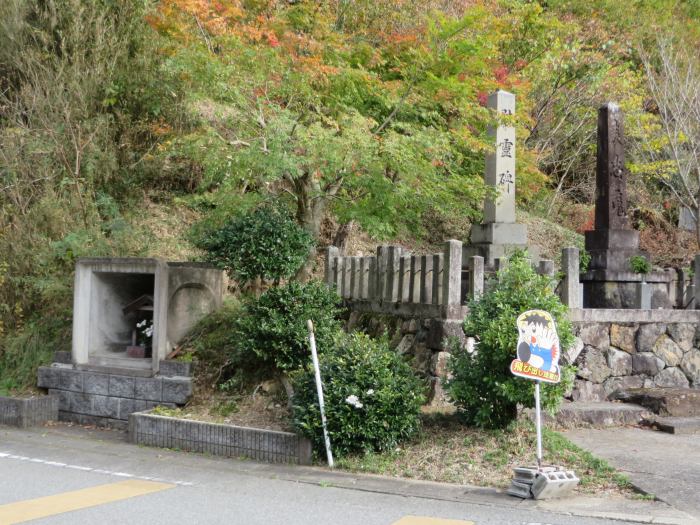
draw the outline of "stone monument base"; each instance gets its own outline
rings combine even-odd
[[[674,308],[671,299],[670,287],[672,282],[672,276],[665,272],[654,272],[644,275],[627,271],[593,270],[580,275],[580,280],[583,286],[583,308],[639,308],[638,292],[640,284],[644,281],[649,285],[651,294],[651,309],[666,308]]]
[[[590,267],[599,270],[610,270],[620,272],[630,272],[629,259],[634,256],[641,255],[639,248],[639,231],[627,229],[610,230],[595,230],[585,232],[585,247],[591,257]]]
[[[471,229],[470,240],[472,244],[514,245],[527,245],[527,225],[517,223],[495,222],[494,223],[478,224],[473,225]]]
[[[480,256],[484,258],[484,268],[492,272],[495,267],[495,260],[508,257],[518,250],[526,250],[533,263],[537,264],[539,260],[539,250],[533,247],[529,247],[527,243],[527,226],[519,223],[493,222],[495,223],[478,224],[472,225],[470,237],[470,244],[463,247],[463,264],[470,256]]]

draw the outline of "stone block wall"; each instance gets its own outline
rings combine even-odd
[[[171,363],[164,361],[162,365],[164,372],[153,377],[143,377],[128,375],[128,371],[111,372],[77,369],[71,364],[54,363],[50,366],[40,367],[38,371],[38,386],[47,389],[50,394],[59,398],[58,415],[60,420],[77,422],[83,424],[107,425],[126,429],[130,413],[152,409],[157,406],[173,407],[186,404],[192,394],[193,389],[189,363]]]
[[[700,336],[698,311],[649,310],[583,310],[571,312],[577,337],[577,346],[569,352],[568,358],[578,367],[577,376],[571,397],[575,401],[601,401],[609,399],[615,392],[632,388],[650,388],[654,387],[671,388],[700,388]]]
[[[441,380],[448,378],[447,363],[450,349],[445,346],[445,341],[454,338],[461,344],[468,344],[462,329],[462,321],[427,317],[412,317],[358,312],[354,310],[346,323],[349,330],[359,326],[372,336],[380,336],[385,333],[390,337],[390,346],[397,352],[408,359],[418,376],[425,380],[427,403],[436,407],[448,403]]]

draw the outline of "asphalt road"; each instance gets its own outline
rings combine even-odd
[[[267,465],[246,461],[206,457],[179,452],[131,446],[120,433],[59,426],[27,431],[0,427],[0,523],[23,523],[33,517],[36,524],[194,524],[403,525],[518,524],[567,524],[588,525],[613,523],[634,521],[634,515],[649,521],[650,511],[671,520],[664,523],[689,523],[669,507],[650,506],[650,502],[626,502],[614,512],[600,502],[588,504],[574,501],[569,504],[550,502],[540,509],[538,502],[517,500],[495,491],[335,473],[323,469]],[[608,518],[585,517],[587,513],[567,514],[572,508],[583,508],[590,515],[608,515]]]

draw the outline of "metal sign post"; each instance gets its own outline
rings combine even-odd
[[[535,405],[537,440],[537,462],[538,468],[542,466],[542,442],[540,382],[559,383],[561,375],[558,363],[561,352],[559,340],[554,320],[550,313],[540,310],[531,310],[521,314],[516,321],[519,334],[517,349],[517,357],[512,361],[510,369],[514,375],[535,381]]]
[[[540,396],[540,382],[536,380],[535,387],[535,397],[536,419],[537,447],[537,462],[538,468],[542,466],[542,440],[541,419]]]
[[[535,408],[537,443],[537,467],[529,466],[514,468],[514,478],[507,492],[515,497],[541,499],[560,496],[569,492],[577,485],[579,480],[572,471],[566,471],[560,467],[543,465],[541,403],[541,382],[558,383],[561,377],[561,371],[558,363],[561,352],[560,344],[554,319],[550,313],[542,310],[530,310],[521,314],[516,321],[518,333],[517,357],[511,362],[510,371],[516,376],[535,381]]]
[[[314,334],[313,325],[312,320],[307,320],[307,325],[309,332],[309,338],[315,375],[316,384],[323,430],[328,464],[330,468],[334,468],[334,463],[332,453],[330,440],[327,428],[327,423],[326,419],[322,384]]]

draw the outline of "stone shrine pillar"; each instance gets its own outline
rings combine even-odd
[[[623,118],[619,107],[613,103],[607,103],[599,109],[598,118],[595,218],[595,230],[585,232],[585,247],[591,257],[590,270],[607,270],[621,272],[630,271],[629,258],[639,254],[639,232],[629,228],[627,214],[627,191],[626,186],[627,172],[625,168]]]
[[[595,215],[595,230],[585,232],[585,247],[591,258],[588,271],[580,277],[584,288],[584,308],[639,308],[639,287],[650,286],[652,308],[671,307],[669,299],[670,280],[666,272],[651,272],[645,275],[634,273],[630,265],[630,257],[643,254],[639,249],[639,232],[630,228],[627,213],[627,171],[625,167],[623,115],[618,105],[606,102],[598,112]]]
[[[517,223],[515,215],[516,169],[515,127],[505,124],[489,128],[489,135],[494,139],[495,151],[486,155],[485,183],[488,187],[494,190],[495,195],[487,196],[484,203],[484,223],[472,226],[469,246],[464,246],[463,261],[473,256],[482,256],[487,268],[493,269],[496,259],[507,256],[517,249],[527,249],[527,229],[525,225]],[[515,115],[515,96],[511,93],[500,90],[488,96],[488,107],[495,110],[499,115]]]

